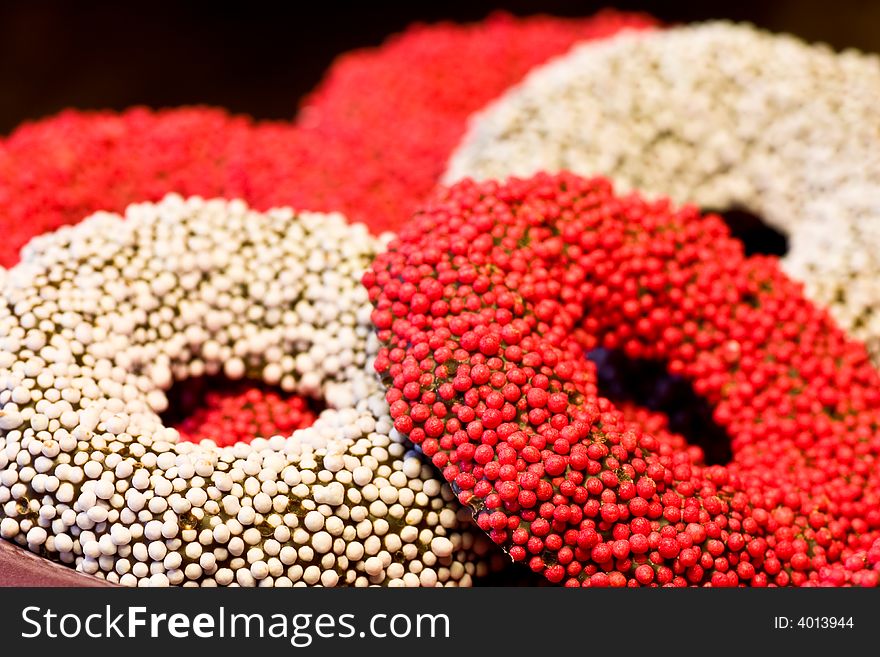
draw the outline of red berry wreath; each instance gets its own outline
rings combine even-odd
[[[625,28],[647,27],[653,23],[647,16],[605,12],[585,19],[514,18],[501,14],[471,25],[414,26],[382,47],[345,54],[330,70],[319,90],[308,100],[299,125],[252,121],[212,109],[194,108],[154,112],[139,108],[120,114],[67,112],[50,119],[25,125],[0,144],[0,213],[6,233],[0,252],[0,266],[9,266],[18,260],[18,251],[32,236],[79,220],[98,210],[121,211],[131,202],[154,201],[173,191],[185,195],[240,197],[258,209],[284,205],[311,210],[340,211],[378,231],[398,226],[438,180],[449,154],[465,131],[467,117],[524,76],[532,68],[581,40],[605,37]]]
[[[781,272],[775,258],[746,257],[719,217],[634,196],[616,197],[607,180],[543,174],[531,179],[481,183],[467,181],[439,191],[365,274],[383,347],[375,364],[391,388],[387,394],[395,424],[432,459],[495,542],[549,580],[572,586],[703,585],[877,585],[880,572],[880,482],[877,465],[880,442],[880,379],[861,344],[851,341]],[[671,454],[651,433],[636,429],[597,389],[595,367],[585,356],[596,347],[622,350],[627,356],[662,361],[714,407],[714,419],[728,431],[734,456],[728,465],[705,466],[680,449]]]

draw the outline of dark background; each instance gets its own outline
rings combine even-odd
[[[313,87],[336,54],[352,48],[375,45],[413,21],[478,20],[495,8],[521,15],[544,13],[566,16],[588,15],[605,6],[646,11],[669,23],[716,18],[746,20],[775,31],[789,31],[809,40],[823,40],[838,48],[851,47],[880,52],[880,3],[867,0],[735,0],[731,1],[693,0],[595,2],[571,0],[489,2],[480,0],[386,2],[375,0],[348,3],[337,0],[270,2],[126,2],[34,2],[0,0],[0,134],[6,134],[22,121],[50,115],[66,107],[120,109],[137,103],[157,107],[199,103],[217,105],[263,118],[290,118],[301,96]]]

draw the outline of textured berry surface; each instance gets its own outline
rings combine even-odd
[[[375,365],[390,387],[387,397],[395,425],[430,457],[495,542],[553,582],[574,586],[701,585],[877,585],[880,556],[877,463],[880,380],[862,345],[847,338],[823,311],[816,309],[770,257],[744,257],[741,243],[731,238],[720,217],[633,196],[616,197],[607,180],[540,174],[533,179],[478,183],[467,181],[437,192],[365,275],[382,347]],[[714,420],[730,434],[733,457],[728,465],[703,466],[689,448],[668,447],[645,429],[649,418],[628,419],[596,390],[596,367],[585,356],[597,347],[622,351],[630,358],[664,361],[670,373],[684,377],[714,409]]]

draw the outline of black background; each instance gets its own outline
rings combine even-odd
[[[544,13],[566,16],[589,15],[612,2],[565,0],[490,2],[479,0],[384,2],[380,0],[353,2],[334,0],[271,2],[128,2],[50,2],[0,1],[0,134],[6,134],[23,120],[44,117],[67,107],[120,109],[137,103],[157,107],[199,103],[217,105],[263,118],[290,118],[295,111],[300,97],[315,85],[336,54],[352,48],[375,45],[413,21],[478,20],[497,8],[521,15]],[[823,40],[838,48],[853,47],[880,52],[880,3],[867,0],[835,0],[631,1],[613,2],[616,8],[647,11],[669,23],[722,17],[749,21],[773,30],[791,32],[811,41]]]

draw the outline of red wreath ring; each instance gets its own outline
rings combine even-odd
[[[563,174],[497,184],[466,181],[437,193],[365,275],[383,348],[375,365],[389,383],[388,397],[396,427],[422,448],[475,512],[478,524],[516,560],[551,579],[572,586],[834,584],[877,585],[880,572],[880,473],[880,379],[861,345],[849,340],[768,257],[746,257],[719,217],[632,196],[616,198],[608,181]],[[632,427],[596,387],[596,370],[585,354],[598,346],[668,363],[668,371],[684,376],[714,408],[714,419],[730,433],[734,457],[729,465],[704,467],[681,455],[662,454],[656,437]]]
[[[98,210],[121,211],[131,202],[156,201],[172,190],[183,195],[240,197],[259,210],[281,205],[318,211],[341,211],[352,220],[364,222],[376,232],[402,224],[439,179],[449,155],[464,132],[467,118],[524,76],[531,68],[566,50],[577,41],[609,36],[623,29],[644,28],[654,24],[648,16],[607,11],[586,19],[514,18],[500,13],[471,25],[416,25],[377,48],[356,51],[342,56],[329,70],[325,80],[307,101],[297,124],[252,121],[203,107],[155,112],[140,108],[119,114],[66,112],[50,119],[23,126],[0,144],[0,213],[6,233],[0,249],[0,267],[16,263],[20,247],[34,235],[75,222]]]
[[[300,127],[342,152],[350,160],[338,170],[346,182],[344,203],[336,208],[354,220],[366,222],[374,231],[395,230],[408,219],[440,180],[449,157],[463,137],[469,117],[519,81],[535,67],[564,52],[577,42],[607,38],[623,30],[646,29],[657,25],[649,15],[605,10],[589,18],[565,19],[542,16],[518,19],[503,13],[493,14],[483,21],[464,25],[449,23],[414,25],[377,48],[358,50],[339,57],[315,92],[303,102]]]

